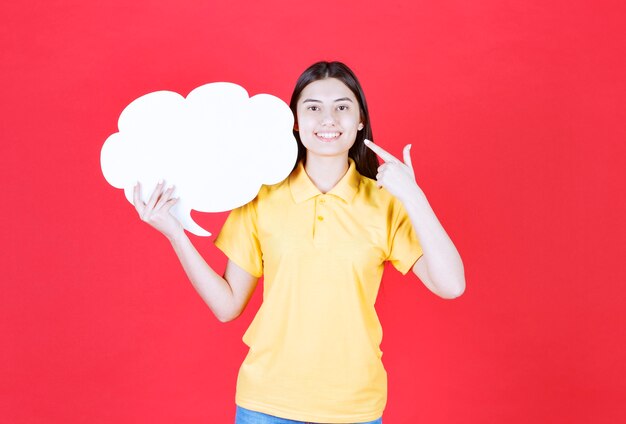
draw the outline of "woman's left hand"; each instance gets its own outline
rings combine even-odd
[[[366,139],[364,142],[367,147],[374,151],[377,155],[383,159],[384,163],[379,166],[376,178],[378,187],[383,187],[402,202],[414,196],[418,193],[422,193],[415,180],[414,172],[411,161],[410,152],[411,144],[406,145],[403,150],[404,163],[371,141]]]

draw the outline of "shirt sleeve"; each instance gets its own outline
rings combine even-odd
[[[394,203],[390,232],[389,233],[389,255],[387,260],[390,261],[397,270],[404,275],[408,273],[416,262],[423,254],[421,246],[410,219],[403,205],[399,201]]]
[[[263,266],[262,253],[258,237],[257,224],[257,216],[256,199],[247,204],[233,210],[229,214],[223,226],[214,243],[220,250],[224,252],[229,259],[252,275],[258,278],[263,275]]]

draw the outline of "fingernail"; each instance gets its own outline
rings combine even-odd
[[[409,151],[412,147],[412,144],[409,144],[408,150],[409,148]]]

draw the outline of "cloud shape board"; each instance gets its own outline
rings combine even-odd
[[[122,111],[118,123],[119,131],[108,137],[101,150],[101,164],[103,175],[109,184],[124,191],[127,200],[132,203],[133,187],[138,180],[141,184],[143,200],[147,201],[158,181],[162,179],[169,185],[176,185],[174,196],[181,198],[171,211],[181,222],[185,229],[197,235],[206,236],[211,235],[190,218],[191,209],[203,212],[220,212],[233,209],[251,201],[263,184],[270,185],[280,182],[288,176],[297,159],[297,145],[292,132],[294,119],[290,109],[280,98],[267,94],[260,94],[250,97],[244,88],[234,83],[218,82],[197,87],[185,98],[177,93],[169,91],[156,91],[142,96],[132,102]]]

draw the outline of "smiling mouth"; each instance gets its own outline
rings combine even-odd
[[[315,133],[316,137],[323,142],[331,142],[337,139],[341,136],[341,132],[319,132]]]

